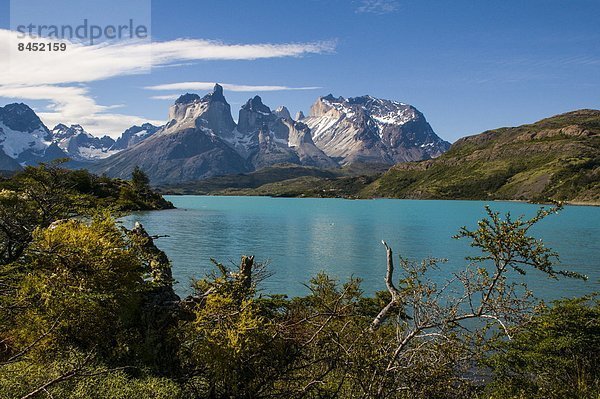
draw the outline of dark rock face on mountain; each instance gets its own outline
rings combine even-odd
[[[121,136],[117,139],[110,149],[114,151],[120,151],[134,146],[156,133],[160,128],[149,123],[145,123],[140,126],[135,125],[124,131]]]
[[[66,154],[56,148],[50,148],[52,143],[52,134],[31,108],[24,104],[13,103],[0,108],[0,147],[5,155],[14,160],[14,162],[9,161],[6,157],[2,156],[4,160],[2,163],[4,168],[12,168],[18,165],[33,165],[42,161],[46,161],[66,156]],[[6,170],[16,170],[14,169],[3,169]]]
[[[17,171],[22,169],[21,165],[14,159],[9,156],[2,151],[0,151],[0,172],[5,171]]]
[[[79,125],[72,125],[69,127],[63,124],[58,124],[52,131],[52,141],[72,159],[78,161],[86,161],[105,158],[117,152],[111,148],[115,145],[115,141],[110,136],[104,136],[100,138],[92,135],[87,132]]]
[[[279,117],[271,112],[270,108],[263,104],[260,96],[255,96],[247,101],[246,104],[241,107],[239,114],[237,130],[242,133],[250,133],[256,131],[266,124],[271,124]]]
[[[38,158],[37,162],[49,162],[56,159],[62,158],[69,157],[58,145],[57,143],[51,143],[46,149],[43,156],[39,159]]]
[[[258,169],[280,163],[290,163],[328,168],[334,168],[338,166],[335,162],[316,147],[311,138],[309,129],[304,125],[296,122],[291,119],[289,111],[284,107],[280,107],[274,112],[264,104],[259,96],[255,96],[240,109],[237,129],[228,141],[240,154],[249,160],[254,169]]]
[[[39,137],[48,142],[51,138],[51,133],[31,108],[25,104],[21,103],[13,103],[0,108],[0,122],[7,128],[17,132],[36,133],[40,132]]]
[[[415,108],[407,104],[365,96],[353,98],[334,97],[330,94],[317,100],[311,108],[310,116],[301,120],[311,129],[313,142],[328,155],[342,164],[346,164],[358,162],[394,164],[400,162],[413,161],[434,158],[446,151],[451,146],[436,135],[421,113]]]
[[[272,112],[279,117],[283,119],[292,119],[291,115],[288,109],[284,106],[280,106]]]
[[[180,97],[171,108],[169,115],[170,121],[158,131],[137,145],[99,162],[92,167],[93,171],[106,173],[115,177],[128,178],[135,167],[139,166],[148,174],[154,184],[195,180],[212,176],[244,172],[248,170],[246,162],[236,151],[231,148],[217,132],[227,133],[226,128],[228,121],[221,118],[230,108],[222,95],[222,89],[217,85],[214,92],[202,98],[188,94]],[[229,114],[233,127],[235,125]]]

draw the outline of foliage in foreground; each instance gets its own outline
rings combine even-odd
[[[549,307],[539,305],[513,275],[533,271],[553,278],[583,276],[553,268],[556,254],[528,234],[532,226],[557,209],[542,209],[531,219],[504,217],[488,209],[488,216],[473,230],[463,228],[456,238],[467,239],[482,253],[442,285],[430,278],[432,269],[444,267],[436,260],[414,262],[395,257],[386,243],[387,265],[385,276],[387,291],[365,297],[357,278],[341,283],[322,273],[309,280],[307,297],[261,296],[259,286],[267,271],[251,257],[243,257],[238,270],[215,262],[215,272],[193,283],[193,294],[182,300],[174,294],[169,260],[140,224],[129,230],[119,226],[94,198],[52,182],[58,170],[41,169],[39,184],[0,199],[0,222],[23,235],[6,234],[2,239],[3,256],[0,260],[0,397],[5,398],[356,398],[596,398],[600,393],[598,372],[600,303],[593,298],[560,301]],[[133,185],[146,186],[142,174]]]
[[[535,316],[518,328],[512,340],[499,342],[497,352],[488,360],[495,373],[495,380],[490,386],[490,391],[497,397],[566,398],[595,398],[600,391],[598,371],[600,367],[600,302],[596,296],[588,298],[566,299],[554,302],[553,307],[541,306],[536,312]]]
[[[7,195],[12,193],[36,202],[37,206],[65,206],[64,212],[80,212],[84,210],[89,211],[98,208],[110,208],[116,212],[167,209],[173,208],[172,204],[150,188],[148,176],[138,166],[133,170],[131,180],[124,180],[95,175],[84,169],[76,170],[69,170],[60,166],[69,159],[59,159],[47,164],[43,163],[36,167],[28,166],[22,171],[18,172],[10,178],[0,178],[0,190]],[[68,198],[79,201],[71,202],[67,201]]]

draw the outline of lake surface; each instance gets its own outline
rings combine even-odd
[[[311,199],[251,197],[166,196],[179,209],[153,212],[140,212],[125,218],[124,224],[130,228],[136,220],[141,222],[151,235],[169,235],[157,240],[157,245],[167,253],[173,264],[173,273],[178,283],[176,287],[179,294],[188,294],[191,278],[203,276],[214,268],[211,257],[225,264],[239,264],[240,255],[256,255],[256,260],[269,262],[269,270],[274,274],[262,284],[264,291],[294,296],[307,294],[308,290],[303,284],[321,270],[341,280],[354,276],[363,279],[362,288],[368,295],[385,288],[383,280],[386,268],[385,251],[380,240],[386,240],[396,255],[415,260],[431,257],[449,259],[431,274],[433,278],[442,282],[451,272],[463,269],[468,263],[464,258],[475,253],[466,240],[452,239],[462,225],[475,228],[477,221],[485,216],[484,205],[489,204],[494,210],[532,217],[540,206],[522,203],[465,201]],[[536,296],[547,299],[582,295],[600,290],[600,207],[568,206],[557,215],[552,215],[541,221],[531,232],[560,254],[560,267],[589,275],[588,281],[561,278],[557,282],[536,271],[529,272],[525,280]]]

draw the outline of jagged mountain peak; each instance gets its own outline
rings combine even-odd
[[[322,167],[337,167],[336,163],[315,146],[310,136],[310,129],[304,124],[293,121],[287,108],[282,106],[272,112],[270,108],[262,102],[261,96],[255,96],[247,101],[240,109],[237,128],[233,136],[228,140],[229,144],[239,152],[256,169],[280,163],[292,163]]]
[[[7,127],[15,131],[32,133],[38,131],[44,131],[45,139],[49,140],[50,136],[50,132],[37,115],[29,106],[23,103],[13,103],[3,106],[5,107],[0,107],[0,121]]]
[[[59,148],[72,159],[78,161],[88,161],[107,157],[117,152],[113,148],[115,140],[108,136],[98,137],[94,136],[89,133],[79,124],[73,124],[69,126],[61,123],[52,128],[52,144]],[[47,151],[51,150],[50,146]]]
[[[133,146],[136,145],[154,134],[161,128],[149,123],[145,123],[140,126],[135,125],[129,128],[122,133],[120,137],[116,140],[114,145],[112,146],[111,150],[124,150]]]
[[[223,93],[223,88],[220,84],[216,83],[213,89],[212,93],[206,95],[203,99],[207,99],[211,101],[217,101],[225,103],[227,103]]]
[[[192,93],[187,93],[180,96],[180,97],[176,99],[175,104],[190,104],[200,100],[201,99],[199,95]]]
[[[33,110],[27,104],[23,103],[11,103],[1,107],[6,114],[12,114],[16,116],[22,117],[27,116],[37,116]]]
[[[144,123],[140,126],[144,129],[149,129],[156,128],[158,127],[150,123]]]
[[[292,119],[291,116],[290,111],[284,106],[279,106],[273,112],[275,115],[281,118],[288,119]]]
[[[115,140],[108,136],[96,137],[89,133],[79,124],[70,124],[58,123],[52,130],[48,129],[30,107],[22,103],[16,103],[0,108],[0,151],[14,160],[17,164],[26,165],[34,165],[40,162],[47,162],[57,158],[68,157],[75,161],[92,161],[107,157],[122,150],[115,147]],[[144,128],[138,127],[140,130],[153,128],[158,129],[150,124],[144,124]]]
[[[302,120],[311,128],[313,141],[327,154],[343,164],[358,162],[374,162],[392,164],[399,162],[419,160],[438,156],[449,148],[449,144],[438,137],[420,112],[411,105],[391,100],[377,98],[370,95],[346,98],[329,95],[318,98],[311,108],[310,116]]]
[[[386,104],[392,106],[402,106],[411,107],[410,105],[396,101],[384,99],[377,98],[370,95],[362,95],[364,96],[352,97],[345,100],[348,104],[355,104],[365,106],[371,106],[375,104]]]
[[[231,115],[231,109],[224,96],[222,87],[217,84],[212,92],[203,97],[188,93],[182,96],[169,108],[169,122],[144,138],[139,144],[126,146],[124,150],[98,163],[95,167],[96,171],[105,172],[112,176],[127,177],[135,167],[139,166],[146,171],[154,183],[169,183],[200,179],[216,175],[247,172],[247,163],[226,141],[233,133],[236,126]],[[139,134],[147,135],[149,125],[142,125],[141,127],[135,126],[127,130],[123,135],[134,139]]]
[[[187,93],[182,95],[175,101],[175,105],[182,104],[190,104],[198,102],[212,103],[213,102],[219,102],[227,104],[226,100],[223,93],[223,88],[220,84],[215,84],[212,92],[207,94],[203,97],[201,97],[197,94],[193,93]]]
[[[221,85],[216,84],[212,92],[201,98],[196,94],[192,94],[188,93],[182,96],[170,107],[169,114],[169,122],[161,132],[165,134],[187,128],[197,128],[201,127],[210,130],[215,134],[225,137],[230,136],[235,128],[235,123],[232,118],[230,106],[227,102],[223,94],[223,89]]]
[[[11,103],[7,104],[3,107],[2,108],[7,111],[12,112],[21,112],[19,113],[27,112],[32,109],[26,104],[21,102],[22,103]]]
[[[50,131],[31,108],[23,103],[12,103],[0,108],[0,150],[17,163],[23,165],[30,165],[42,161],[51,160],[44,157],[46,150],[51,143],[52,135]]]
[[[73,124],[69,126],[64,124],[60,123],[55,126],[52,130],[53,139],[71,137],[76,136],[82,134],[90,138],[95,138],[91,134],[86,131],[81,125],[77,124]]]
[[[112,176],[128,177],[137,165],[146,171],[154,183],[172,183],[200,179],[218,175],[247,172],[247,163],[225,140],[234,133],[235,126],[229,105],[223,95],[222,87],[217,84],[212,92],[201,98],[197,95],[189,93],[183,96],[170,107],[170,122],[159,128],[149,124],[133,127],[124,132],[122,139],[129,137],[132,141],[141,133],[145,136],[139,144],[129,145],[121,152],[98,163],[95,170],[107,173]],[[156,128],[156,133],[148,131]]]
[[[346,98],[342,97],[335,97],[330,94],[318,99],[311,108],[310,117],[321,116],[333,110],[337,111],[336,115],[343,115],[348,118],[359,118],[372,119],[375,124],[379,123],[396,124],[401,125],[419,117],[423,116],[416,108],[408,104],[392,100],[382,99],[367,95]]]
[[[334,97],[333,94],[329,93],[328,95],[321,97],[320,98],[320,99],[333,102],[341,102],[345,101],[344,97],[340,96],[338,97]]]
[[[239,112],[237,130],[240,132],[245,134],[254,132],[261,128],[266,123],[268,124],[274,122],[278,117],[272,112],[270,108],[263,103],[260,96],[256,95],[248,100],[241,108]]]
[[[249,111],[258,112],[264,114],[271,114],[271,109],[263,103],[261,97],[257,95],[247,101],[242,107],[242,109]]]

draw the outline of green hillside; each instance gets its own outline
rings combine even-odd
[[[176,184],[159,186],[158,190],[164,194],[201,195],[209,194],[216,195],[257,195],[293,197],[298,196],[320,197],[324,196],[329,197],[355,195],[377,177],[388,170],[389,166],[377,164],[353,164],[337,169],[322,169],[292,164],[279,164],[244,174],[218,176],[202,180]]]
[[[600,110],[580,110],[545,119],[535,123],[511,128],[500,128],[458,140],[447,153],[434,160],[411,163],[398,164],[373,183],[360,192],[361,196],[440,199],[496,199],[536,201],[559,200],[575,202],[600,203]]]

